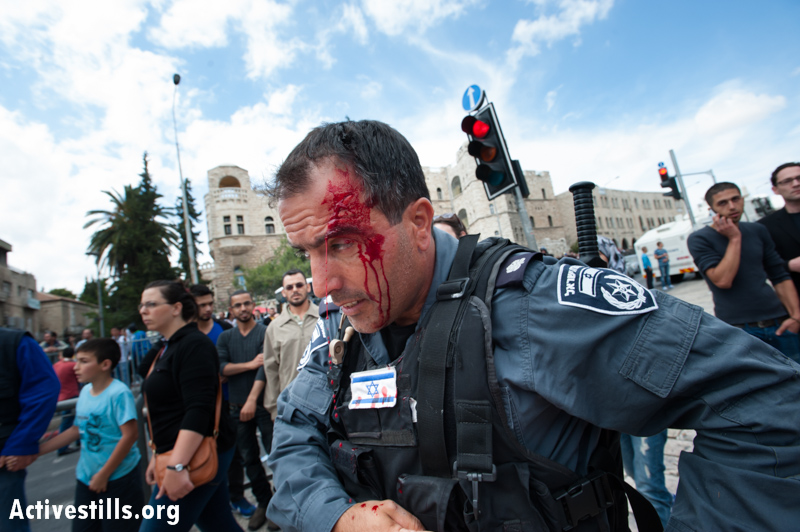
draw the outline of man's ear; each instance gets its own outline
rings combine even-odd
[[[428,250],[433,240],[432,233],[432,223],[434,215],[434,210],[432,205],[427,198],[419,198],[408,206],[404,214],[404,218],[409,222],[412,229],[412,236],[418,248],[422,251]]]
[[[105,359],[100,364],[100,368],[104,371],[110,371],[112,365],[111,360]]]

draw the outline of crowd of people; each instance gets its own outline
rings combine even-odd
[[[0,329],[0,510],[10,515],[8,530],[28,530],[24,492],[25,468],[43,453],[81,451],[76,472],[75,505],[100,504],[109,496],[134,509],[148,505],[174,521],[142,515],[72,520],[73,530],[242,530],[233,514],[246,516],[248,528],[292,531],[489,530],[627,530],[629,502],[640,530],[789,530],[800,520],[796,502],[800,492],[800,369],[787,345],[800,329],[800,306],[793,280],[800,280],[800,262],[790,249],[800,224],[800,164],[781,165],[772,176],[773,186],[786,197],[786,208],[760,225],[740,222],[742,195],[733,183],[716,184],[705,197],[716,214],[713,225],[692,235],[689,246],[714,295],[717,318],[669,295],[668,252],[655,251],[664,290],[648,290],[624,275],[624,262],[616,246],[600,238],[597,247],[610,268],[596,269],[567,256],[559,260],[498,238],[478,242],[454,216],[435,216],[417,155],[403,135],[380,121],[349,121],[316,127],[286,158],[269,190],[292,246],[307,256],[324,305],[315,305],[304,273],[293,269],[282,276],[283,312],[261,317],[251,293],[240,289],[228,295],[227,318],[215,318],[214,295],[207,286],[163,280],[144,286],[139,309],[143,324],[160,338],[140,357],[131,350],[133,339],[118,326],[109,338],[93,338],[90,331],[72,346],[48,332],[41,346],[24,332]],[[696,429],[694,452],[682,454],[677,497],[663,489],[663,445],[668,427]],[[59,400],[78,396],[73,420],[64,415],[58,436],[40,442]],[[140,378],[147,414],[139,417],[129,383]],[[151,452],[146,457],[134,443],[141,426],[148,426]],[[623,465],[642,494],[622,482]],[[244,476],[249,479],[254,502],[245,498]],[[153,487],[146,502],[142,481]]]

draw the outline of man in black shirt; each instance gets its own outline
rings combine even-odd
[[[263,365],[263,347],[266,327],[254,319],[253,313],[254,305],[251,295],[247,291],[240,290],[233,293],[230,298],[230,312],[235,316],[237,326],[221,333],[217,341],[221,374],[228,378],[230,410],[231,418],[237,427],[237,445],[244,461],[245,468],[259,506],[248,522],[248,528],[255,531],[267,521],[265,513],[272,494],[268,479],[260,459],[260,451],[256,433],[257,428],[261,433],[262,443],[267,452],[271,450],[273,425],[269,414],[263,405],[263,394],[266,380]]]
[[[715,305],[715,315],[722,320],[743,330],[771,345],[793,360],[800,362],[800,344],[796,333],[800,328],[800,306],[797,293],[767,231],[762,225],[740,221],[744,204],[739,188],[734,183],[717,183],[706,192],[706,201],[715,213],[712,224],[691,234],[688,239],[688,248],[711,290]],[[766,283],[768,277],[775,291]]]
[[[763,218],[759,222],[766,226],[775,244],[777,252],[784,261],[799,294],[800,294],[800,162],[783,163],[775,169],[771,176],[772,189],[774,193],[782,196],[785,202],[785,207]]]

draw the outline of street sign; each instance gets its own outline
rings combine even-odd
[[[665,163],[663,162],[659,162],[658,165],[659,168],[665,167]]]
[[[466,112],[470,112],[474,111],[480,107],[484,100],[485,94],[481,88],[477,85],[471,85],[465,92],[462,98],[462,106]]]

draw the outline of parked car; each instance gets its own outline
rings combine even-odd
[[[639,261],[635,254],[632,254],[624,256],[626,270],[626,274],[630,277],[633,277],[641,272]]]

